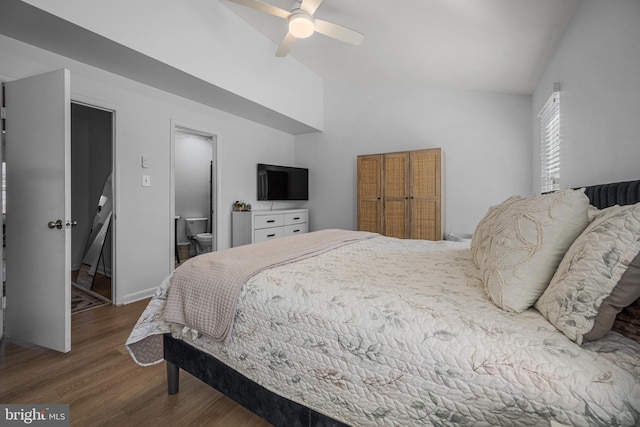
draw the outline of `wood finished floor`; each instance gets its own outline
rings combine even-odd
[[[133,361],[123,346],[133,326],[147,304],[147,300],[118,307],[105,306],[72,315],[72,351],[65,354],[35,346],[22,344],[3,339],[0,344],[0,403],[43,404],[70,403],[70,426],[237,426],[263,427],[271,425],[187,373],[181,371],[180,392],[172,397],[166,393],[165,363],[149,367],[140,367]]]

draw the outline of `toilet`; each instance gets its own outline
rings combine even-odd
[[[203,218],[186,218],[186,232],[188,239],[196,242],[196,255],[206,253],[212,251],[212,233],[206,232],[208,220],[208,218],[201,217]]]

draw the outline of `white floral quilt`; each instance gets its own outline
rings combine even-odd
[[[211,354],[265,388],[353,426],[389,425],[494,426],[550,425],[551,421],[578,426],[631,426],[640,424],[640,344],[611,332],[605,338],[579,346],[569,340],[533,308],[519,314],[505,312],[488,301],[468,247],[461,243],[400,240],[381,236],[351,244],[305,260],[265,270],[250,279],[241,290],[232,337],[227,343],[213,342],[193,330],[167,325],[161,320],[169,281],[165,280],[131,334],[126,346],[141,365],[162,361],[161,333],[168,332]]]

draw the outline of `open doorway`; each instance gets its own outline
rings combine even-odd
[[[74,288],[80,293],[96,294],[109,300],[114,299],[113,266],[113,226],[112,222],[113,202],[113,183],[112,179],[113,161],[114,117],[113,111],[73,101],[71,108],[71,170],[72,216],[77,223],[72,232],[71,268],[72,272],[72,298]]]
[[[173,228],[174,264],[176,266],[197,255],[217,250],[217,229],[216,225],[217,201],[217,172],[216,157],[217,139],[215,134],[174,124],[173,129],[173,163],[172,167],[174,212]]]

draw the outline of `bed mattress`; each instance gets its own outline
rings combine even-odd
[[[138,363],[153,363],[163,359],[154,340],[165,331],[210,354],[265,388],[353,426],[390,425],[549,425],[551,420],[570,425],[638,425],[640,421],[640,344],[614,333],[581,347],[570,341],[533,308],[519,314],[503,312],[486,298],[479,273],[465,243],[401,240],[381,236],[343,246],[321,255],[265,270],[249,279],[240,292],[232,335],[226,343],[214,341],[194,330],[164,323],[162,318],[169,280],[164,281],[126,343]]]

